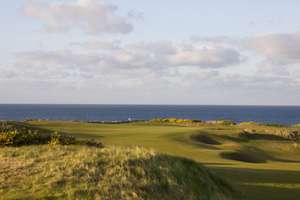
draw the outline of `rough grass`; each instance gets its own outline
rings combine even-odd
[[[14,147],[0,148],[0,199],[10,200],[15,199],[88,199],[121,200],[125,199],[136,200],[148,199],[151,200],[161,199],[170,200],[182,199],[199,200],[221,200],[232,199],[233,191],[231,187],[225,182],[211,173],[206,168],[191,160],[157,153],[153,151],[138,147],[126,148],[113,147],[103,148],[97,148],[82,146],[58,146],[38,145],[40,146]]]

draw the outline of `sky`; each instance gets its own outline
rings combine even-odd
[[[217,1],[191,0],[187,1],[171,0],[44,0],[12,0],[0,2],[0,103],[79,104],[161,104],[248,105],[300,105],[300,1],[296,0],[277,1],[271,0],[237,0]]]

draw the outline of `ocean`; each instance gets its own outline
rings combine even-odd
[[[268,123],[285,124],[289,125],[293,124],[300,123],[300,106],[223,106],[201,105],[49,105],[12,104],[0,104],[0,120],[17,120],[34,119],[57,120],[69,120],[92,121],[125,121],[129,119],[134,120],[144,120],[156,118],[166,118],[170,117],[194,119],[205,120],[212,120],[225,119],[232,120],[236,122],[249,121],[253,121],[263,123]]]

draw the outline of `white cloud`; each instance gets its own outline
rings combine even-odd
[[[47,3],[36,0],[27,0],[24,7],[24,14],[41,21],[45,25],[46,29],[51,32],[60,32],[74,30],[80,30],[87,33],[91,34],[108,33],[118,33],[125,34],[131,32],[133,29],[133,25],[128,21],[128,17],[122,17],[117,14],[117,6],[109,4],[102,0],[78,0],[69,2],[61,1],[60,2],[54,1],[50,3]]]
[[[173,84],[190,85],[195,84],[199,81],[206,81],[210,82],[210,79],[214,79],[220,74],[215,70],[239,64],[241,62],[239,52],[226,48],[218,48],[211,46],[200,46],[192,44],[175,43],[171,41],[149,42],[150,43],[142,42],[124,44],[119,41],[100,41],[96,42],[79,43],[75,44],[80,48],[72,48],[72,50],[62,50],[50,51],[42,50],[15,53],[15,62],[11,65],[9,69],[2,70],[2,76],[8,77],[10,74],[11,79],[23,81],[33,81],[53,84],[74,85],[80,85],[88,81],[94,81],[107,87],[141,87],[146,86],[155,82],[160,82],[164,85]]]
[[[102,53],[103,62],[106,64],[104,65],[125,68],[144,68],[142,67],[157,69],[172,67],[189,66],[195,66],[201,68],[219,68],[236,65],[243,62],[241,54],[235,49],[227,47],[222,47],[211,44],[207,45],[188,43],[176,43],[169,41],[147,42],[149,43],[141,42],[126,44],[122,44],[119,42],[112,41],[111,43],[103,42],[94,42],[96,41],[84,43],[79,45]],[[103,54],[105,50],[109,51]]]
[[[68,82],[79,81],[93,77],[94,66],[98,66],[97,63],[100,62],[100,58],[94,55],[73,53],[72,51],[64,50],[58,51],[38,51],[24,52],[16,53],[16,57],[15,62],[12,67],[17,73],[16,78],[24,80],[38,80],[60,82]]]
[[[300,61],[300,32],[295,32],[297,33],[275,34],[267,34],[255,37],[250,40],[250,47],[252,47],[259,55],[264,57],[269,62],[273,65],[283,65],[299,63]]]
[[[92,41],[88,41],[81,43],[71,43],[70,46],[73,47],[77,47],[82,48],[86,50],[100,50],[105,51],[116,50],[120,49],[121,42],[120,40],[102,41],[94,40],[90,40]]]
[[[197,66],[205,68],[220,68],[226,66],[235,65],[240,63],[241,61],[241,56],[239,52],[234,50],[235,49],[216,47],[199,47],[201,48],[197,48],[187,49],[179,48],[176,53],[169,56],[168,57],[168,62],[173,65],[180,66]]]

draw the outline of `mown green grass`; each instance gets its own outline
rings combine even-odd
[[[122,124],[96,124],[75,122],[45,121],[39,122],[30,122],[29,125],[49,130],[63,132],[83,139],[90,138],[99,139],[107,145],[132,146],[138,145],[156,150],[156,151],[189,158],[202,163],[209,167],[212,171],[225,178],[241,193],[243,199],[260,200],[270,199],[274,200],[289,199],[298,199],[300,195],[300,150],[294,147],[291,142],[284,138],[284,127],[264,126],[255,124],[231,125],[227,126],[221,125],[181,126],[161,123],[149,123],[145,122]],[[258,130],[257,133],[261,135],[248,138],[240,135],[241,131],[246,128]],[[232,154],[237,152],[246,157],[246,159],[239,160],[221,156],[227,153]],[[205,140],[200,141],[195,139],[196,135],[205,135]],[[257,158],[259,162],[248,162],[246,156],[251,156],[252,160]],[[218,144],[210,144],[204,141],[216,141]],[[268,136],[268,134],[276,133],[279,137]]]

